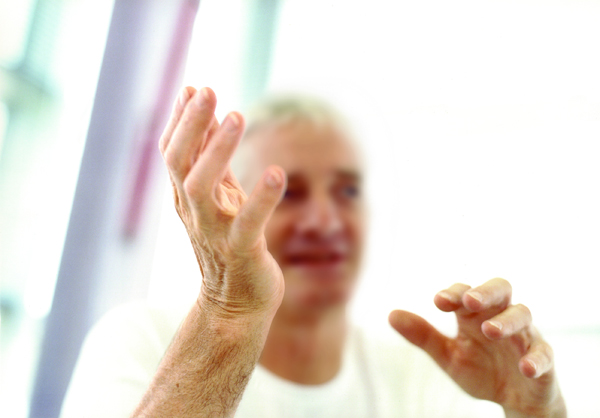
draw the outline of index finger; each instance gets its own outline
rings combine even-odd
[[[503,308],[507,307],[510,303],[512,295],[512,287],[507,280],[500,278],[495,278],[479,286],[468,290],[462,295],[462,303],[467,309],[473,312],[479,312],[492,307]]]

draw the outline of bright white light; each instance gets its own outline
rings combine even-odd
[[[3,61],[9,65],[18,63],[22,56],[28,32],[32,8],[35,3],[33,0],[21,0],[16,2],[6,1],[0,2],[0,38],[3,42],[0,42],[0,62]]]
[[[7,106],[2,102],[0,102],[0,157],[1,159],[4,140],[8,123],[9,114]]]

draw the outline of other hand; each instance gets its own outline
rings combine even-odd
[[[458,334],[453,339],[443,335],[424,319],[412,313],[398,310],[392,312],[389,319],[392,326],[412,343],[425,350],[451,378],[468,393],[474,397],[494,401],[503,407],[507,416],[566,417],[566,412],[554,371],[552,349],[533,326],[531,314],[526,305],[511,305],[512,287],[505,279],[493,279],[476,288],[457,283],[435,295],[434,302],[441,311],[455,312],[458,324]]]

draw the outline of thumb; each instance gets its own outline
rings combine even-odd
[[[389,321],[392,327],[411,343],[422,349],[430,355],[437,364],[445,370],[450,360],[450,355],[451,339],[440,333],[439,331],[423,318],[413,313],[401,310],[393,310],[389,316]]]
[[[247,200],[240,209],[236,217],[232,226],[232,242],[236,248],[248,248],[252,246],[263,236],[266,225],[278,204],[285,189],[286,183],[286,176],[284,170],[277,166],[271,166],[266,169],[258,183]]]

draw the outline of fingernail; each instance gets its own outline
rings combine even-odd
[[[501,331],[503,327],[501,323],[496,321],[487,321],[489,325]]]
[[[224,121],[225,127],[226,129],[230,131],[236,131],[240,125],[240,121],[238,117],[234,113],[230,113],[226,118],[225,123]]]
[[[208,88],[204,87],[201,89],[201,93],[204,99],[208,100],[210,97]]]
[[[265,179],[266,184],[270,187],[274,188],[278,188],[281,184],[282,180],[279,174],[271,171],[267,175]]]
[[[536,364],[533,360],[529,359],[527,359],[526,362],[533,368],[534,372],[534,377],[538,377],[538,368]]]
[[[441,291],[437,293],[438,296],[450,302],[456,303],[455,302],[454,298],[447,292],[445,291]]]
[[[468,295],[474,299],[481,303],[483,302],[483,298],[481,294],[478,292],[474,291],[472,292],[468,292]]]
[[[199,94],[196,95],[196,99],[198,104],[201,105],[207,100],[209,99],[209,95],[206,86],[199,91]]]
[[[181,106],[185,106],[189,100],[190,99],[190,95],[186,86],[180,91],[179,98],[180,99],[178,99]]]

